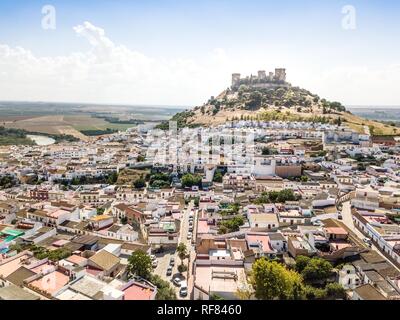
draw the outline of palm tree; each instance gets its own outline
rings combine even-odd
[[[181,265],[183,265],[183,261],[187,256],[188,254],[186,245],[184,243],[180,243],[177,248],[177,252],[179,257],[181,261]]]

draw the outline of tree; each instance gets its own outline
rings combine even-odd
[[[181,183],[184,188],[187,187],[191,188],[193,186],[201,186],[202,177],[198,175],[193,175],[189,173],[187,174],[185,174],[181,179]]]
[[[250,110],[255,110],[261,107],[262,98],[262,94],[260,92],[256,91],[255,91],[251,93],[249,99],[245,104],[245,109]]]
[[[108,184],[115,184],[117,182],[118,178],[118,173],[114,171],[115,172],[113,172],[108,176],[107,181]]]
[[[244,223],[244,218],[241,216],[236,216],[231,219],[225,220],[221,222],[220,221],[220,229],[220,233],[227,233],[239,231],[241,225],[242,226]],[[227,232],[225,232],[221,231],[223,230]],[[221,228],[221,227],[225,227],[223,228]]]
[[[326,290],[321,288],[316,288],[312,286],[308,285],[306,285],[304,286],[304,290],[305,298],[308,300],[319,300],[326,299]]]
[[[146,279],[149,279],[151,275],[152,269],[151,259],[149,255],[145,252],[142,250],[138,250],[134,252],[133,252],[131,256],[129,257],[128,262],[128,271],[130,276],[136,275]]]
[[[341,284],[337,283],[328,283],[325,288],[327,297],[331,299],[346,299],[347,297],[346,291]]]
[[[270,149],[267,147],[263,147],[262,150],[262,155],[270,155],[271,153]]]
[[[157,275],[153,275],[151,278],[151,283],[156,286],[157,286],[157,291],[156,300],[176,300],[176,293],[173,287],[171,287],[170,283],[162,279],[161,277]]]
[[[301,176],[300,179],[301,182],[306,182],[310,179],[306,176]]]
[[[279,299],[283,300],[290,299],[300,299],[304,298],[304,292],[301,275],[294,271],[289,270],[283,265],[275,261],[269,261],[264,258],[259,259],[253,264],[252,269],[251,282],[255,290],[255,298],[263,300],[272,300]]]
[[[186,272],[188,268],[185,264],[180,264],[178,267],[178,272],[181,273]]]
[[[296,259],[295,270],[300,273],[301,273],[308,264],[311,259],[311,258],[306,256],[300,255],[296,257]]]
[[[216,171],[214,175],[213,180],[215,182],[222,183],[223,180],[223,176],[221,172],[220,171]]]
[[[249,300],[253,298],[254,296],[254,291],[249,284],[242,282],[241,282],[237,289],[235,293],[235,296],[240,300]]]
[[[136,189],[141,189],[145,187],[146,185],[146,183],[144,179],[142,178],[138,178],[140,179],[135,180],[133,184]]]
[[[183,265],[183,261],[187,256],[188,254],[186,245],[184,243],[180,243],[177,248],[177,250],[176,250],[181,261],[181,265]]]
[[[260,197],[258,197],[255,201],[256,204],[271,203],[275,203],[277,202],[284,203],[287,201],[296,201],[297,197],[291,189],[283,189],[285,190],[277,191],[263,192]]]
[[[315,258],[310,259],[306,265],[301,272],[302,275],[305,281],[309,281],[309,282],[325,280],[330,276],[332,272],[332,268],[333,268],[331,263],[321,258],[313,257]]]
[[[153,188],[166,188],[170,186],[170,179],[169,175],[162,173],[155,173],[151,175],[150,174],[149,180],[150,186]]]

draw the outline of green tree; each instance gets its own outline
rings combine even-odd
[[[270,149],[267,147],[263,147],[262,150],[262,155],[270,155],[271,153]]]
[[[183,265],[184,262],[183,262],[185,258],[186,258],[188,254],[187,247],[185,243],[180,243],[177,248],[177,250],[176,250],[181,261],[181,265]]]
[[[216,171],[214,175],[213,180],[215,182],[222,183],[223,179],[223,175],[220,171]]]
[[[310,179],[306,176],[301,176],[300,179],[301,182],[306,182]]]
[[[304,290],[305,298],[308,300],[319,300],[326,299],[326,290],[322,288],[316,288],[312,286],[308,285],[303,286]]]
[[[220,229],[220,233],[227,233],[239,231],[241,225],[242,226],[244,223],[244,218],[241,216],[236,216],[230,219],[221,221],[219,225]]]
[[[331,263],[321,258],[313,257],[315,258],[310,259],[307,264],[301,272],[302,275],[305,281],[313,282],[314,281],[326,280],[331,274],[332,272],[332,268],[333,268]]]
[[[255,298],[263,300],[272,300],[279,299],[283,300],[292,299],[304,299],[304,290],[301,275],[294,271],[289,270],[283,265],[275,261],[269,261],[265,258],[261,258],[254,263],[252,267],[251,282],[255,290]]]
[[[306,256],[300,255],[296,257],[296,259],[295,270],[300,273],[301,273],[308,264],[311,259],[311,258]]]
[[[194,175],[189,173],[182,176],[181,181],[181,183],[184,188],[188,187],[190,188],[193,186],[201,186],[202,177],[199,175]]]
[[[108,184],[115,184],[117,182],[118,178],[118,173],[114,171],[115,172],[113,172],[108,176],[107,181]]]
[[[149,183],[152,188],[168,188],[170,185],[170,176],[166,174],[162,173],[154,173],[152,174],[151,174],[148,180],[149,180]]]
[[[146,279],[149,279],[151,275],[152,270],[151,259],[149,255],[145,252],[142,250],[138,250],[134,252],[133,252],[131,256],[128,258],[128,268],[129,276],[133,276],[134,275],[139,276]]]
[[[152,284],[156,286],[157,287],[157,291],[156,300],[176,300],[176,293],[174,289],[170,284],[170,283],[162,279],[160,276],[156,275],[152,275],[150,280]]]
[[[146,183],[144,179],[142,178],[137,178],[139,179],[135,180],[133,184],[136,189],[141,189],[145,187],[146,185]]]
[[[337,283],[330,283],[326,285],[325,289],[326,291],[326,295],[331,299],[346,299],[347,297],[346,291],[341,284]]]
[[[178,272],[181,273],[186,272],[188,268],[185,264],[180,264],[178,267]]]

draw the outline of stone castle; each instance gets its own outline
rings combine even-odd
[[[245,85],[257,88],[266,88],[279,87],[290,86],[286,81],[286,69],[282,68],[276,68],[275,73],[269,72],[268,77],[265,70],[258,71],[258,75],[252,75],[245,78],[241,78],[241,74],[237,73],[232,74],[232,89],[238,89],[241,85]]]

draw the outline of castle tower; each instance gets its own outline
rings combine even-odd
[[[258,72],[258,80],[266,80],[266,71],[261,70],[259,71]]]
[[[232,85],[233,89],[234,87],[238,87],[239,86],[241,74],[239,73],[233,73],[232,76]]]
[[[275,77],[277,81],[285,82],[286,80],[286,69],[282,68],[276,68],[275,71]]]
[[[275,80],[274,79],[274,73],[273,72],[269,72],[268,80],[271,81]]]

